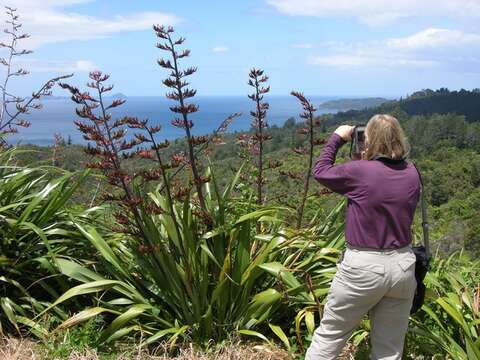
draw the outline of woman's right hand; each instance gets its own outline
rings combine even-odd
[[[335,131],[335,133],[339,135],[343,140],[347,141],[351,140],[351,138],[353,131],[355,127],[354,126],[346,125],[340,125]]]

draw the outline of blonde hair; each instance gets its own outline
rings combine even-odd
[[[371,160],[377,155],[382,155],[394,159],[400,159],[406,156],[409,151],[409,147],[405,137],[404,131],[396,118],[390,115],[384,114],[377,114],[368,121],[365,132],[366,138],[366,148],[364,156],[364,159]]]

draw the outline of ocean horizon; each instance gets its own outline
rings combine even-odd
[[[54,133],[60,134],[66,139],[70,138],[73,144],[87,144],[73,122],[80,119],[75,112],[76,104],[67,98],[42,99],[43,108],[32,112],[22,118],[31,122],[31,126],[25,129],[19,127],[19,133],[9,136],[7,140],[10,144],[30,144],[46,146],[54,144]],[[236,118],[228,128],[228,132],[243,131],[250,129],[251,120],[250,111],[254,109],[254,103],[245,96],[196,96],[192,102],[199,105],[199,111],[190,117],[194,124],[192,131],[195,135],[202,135],[210,133],[219,127],[222,121],[232,113],[239,112],[243,114]],[[125,98],[125,104],[111,111],[113,118],[124,116],[135,116],[141,119],[149,119],[152,125],[160,124],[162,128],[158,135],[159,139],[166,139],[170,140],[184,136],[184,131],[169,124],[175,115],[168,109],[174,102],[163,97],[158,96],[130,96]],[[282,126],[286,120],[292,117],[297,121],[301,121],[299,115],[302,111],[299,101],[292,96],[266,96],[265,100],[271,105],[267,115],[267,121],[269,125]],[[339,96],[311,96],[310,99],[315,107],[327,101],[343,98]],[[319,109],[316,114],[337,113],[337,109]]]

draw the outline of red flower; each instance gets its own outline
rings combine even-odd
[[[146,150],[140,150],[136,153],[142,158],[149,159],[153,159],[153,155],[152,151]]]

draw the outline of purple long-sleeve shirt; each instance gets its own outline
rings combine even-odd
[[[337,150],[346,142],[338,134],[334,133],[330,137],[315,165],[313,172],[314,178],[326,187],[348,198],[345,235],[347,243],[353,246],[380,249],[386,249],[403,247],[411,243],[411,226],[420,192],[420,182],[418,173],[413,164],[405,161],[393,164],[375,160],[356,160],[334,166]]]

